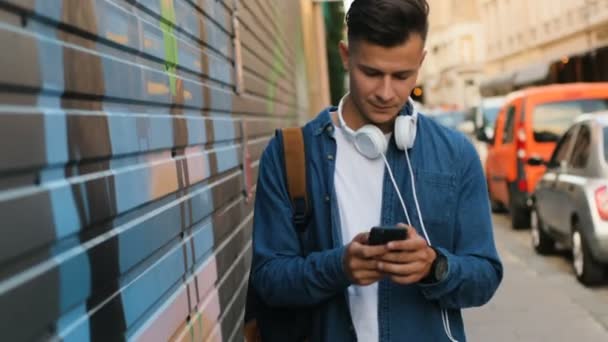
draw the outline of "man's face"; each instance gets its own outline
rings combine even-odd
[[[417,34],[412,34],[408,40],[402,44],[394,47],[388,48],[373,44],[363,40],[355,42],[352,46],[348,47],[342,42],[340,46],[342,61],[350,76],[350,87],[351,99],[362,119],[363,123],[372,123],[378,126],[384,131],[390,131],[393,122],[400,109],[405,105],[412,90],[415,86],[419,70],[425,55],[423,39]]]

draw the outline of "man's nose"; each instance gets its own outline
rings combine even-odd
[[[389,74],[382,79],[382,82],[379,88],[376,93],[377,99],[383,102],[390,102],[393,98],[395,95],[392,85],[392,80]]]

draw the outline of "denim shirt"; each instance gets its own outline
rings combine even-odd
[[[299,340],[298,329],[304,329],[308,341],[355,341],[356,337],[349,312],[347,289],[351,284],[343,265],[346,241],[342,241],[339,214],[334,187],[336,145],[330,113],[336,108],[328,108],[304,127],[304,138],[307,160],[307,183],[312,215],[307,228],[302,234],[295,229],[292,219],[293,211],[287,190],[280,134],[272,139],[261,157],[257,187],[253,227],[253,254],[251,274],[251,285],[267,308],[258,319],[265,341]],[[417,134],[413,148],[408,151],[414,173],[416,192],[427,233],[433,246],[446,256],[448,261],[448,276],[439,283],[402,285],[393,283],[387,277],[379,282],[378,313],[380,341],[447,341],[441,316],[441,308],[447,309],[452,336],[461,342],[466,340],[460,309],[484,305],[495,292],[502,278],[503,271],[495,245],[485,179],[477,152],[466,136],[442,126],[420,113],[417,122]],[[397,148],[392,138],[386,155],[402,194],[413,225],[422,236],[420,221],[415,205],[405,153]],[[385,170],[381,218],[383,226],[407,222],[396,193]]]

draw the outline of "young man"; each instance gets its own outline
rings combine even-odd
[[[312,209],[309,224],[302,233],[295,229],[293,218],[294,212],[287,189],[283,160],[283,142],[280,136],[272,140],[261,158],[255,207],[251,283],[264,307],[258,318],[263,341],[444,341],[449,340],[466,341],[460,309],[484,304],[492,297],[502,278],[502,267],[495,247],[485,181],[478,155],[466,136],[438,125],[422,115],[416,115],[408,100],[425,55],[424,45],[428,28],[428,5],[425,0],[354,0],[347,16],[348,43],[340,46],[343,63],[350,76],[350,93],[344,97],[339,108],[328,108],[304,127],[309,204]],[[380,137],[388,142],[385,155],[377,158],[363,155],[362,150],[356,146],[353,132],[370,123],[381,130]],[[373,226],[395,225],[409,221],[407,239],[380,245],[368,245],[368,233]],[[394,131],[398,116],[413,120],[414,132]],[[394,141],[405,134],[413,138],[413,145],[400,149]]]

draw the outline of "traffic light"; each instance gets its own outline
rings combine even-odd
[[[423,103],[424,101],[424,94],[423,87],[421,86],[416,86],[412,91],[411,96],[413,99],[419,102]]]

